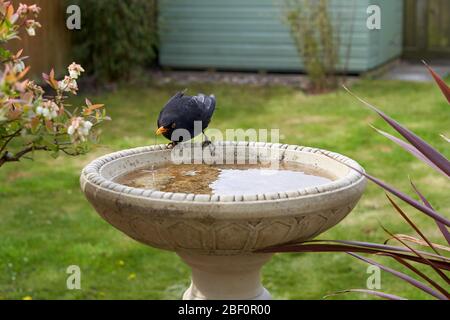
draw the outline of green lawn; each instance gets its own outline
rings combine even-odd
[[[94,101],[106,103],[113,122],[104,125],[102,143],[91,154],[78,158],[62,157],[56,160],[44,155],[36,155],[34,162],[25,160],[20,164],[8,164],[0,169],[0,299],[20,299],[29,295],[34,299],[178,299],[189,284],[189,269],[172,253],[149,248],[130,239],[114,229],[98,216],[80,192],[78,180],[82,167],[96,157],[115,150],[153,144],[156,118],[161,107],[174,92],[182,88],[171,85],[150,86],[140,88],[124,87],[113,93],[104,93],[90,98]],[[356,159],[371,173],[410,193],[408,175],[414,180],[437,209],[444,214],[449,214],[448,181],[372,130],[369,123],[388,131],[387,126],[372,112],[363,107],[344,91],[318,96],[307,96],[293,89],[281,87],[262,87],[218,85],[191,85],[190,93],[201,91],[215,94],[218,100],[218,108],[211,124],[214,128],[280,128],[284,143],[307,145],[333,150]],[[326,294],[343,289],[366,287],[367,265],[344,254],[326,254],[279,254],[264,268],[263,281],[276,299],[320,299]],[[439,134],[450,136],[449,106],[434,85],[365,80],[353,86],[353,91],[372,102],[430,142],[448,157],[449,147]],[[387,202],[382,190],[370,184],[357,208],[342,223],[319,237],[323,239],[349,239],[371,241],[383,241],[387,237],[379,226],[380,222],[392,231],[400,233],[412,233]],[[412,298],[427,298],[419,291],[383,272],[382,285],[384,291]],[[82,290],[70,291],[66,289],[66,268],[72,264],[80,266],[82,271]],[[437,240],[438,235],[433,222],[408,208],[411,217],[425,227],[432,239]],[[342,299],[362,299],[371,297],[355,294],[338,296]],[[394,262],[378,259],[394,266]]]

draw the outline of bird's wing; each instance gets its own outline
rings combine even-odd
[[[201,109],[202,116],[203,120],[206,120],[208,124],[214,112],[216,104],[216,100],[214,96],[215,95],[206,96],[203,94],[199,94],[196,96],[192,97],[192,99],[195,103],[196,106]]]
[[[177,101],[178,101],[182,98],[183,98],[186,92],[186,90],[184,90],[179,92],[178,92],[172,97],[170,99],[166,104],[166,105],[170,105],[175,103],[176,105]]]

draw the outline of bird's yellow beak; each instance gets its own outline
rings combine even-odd
[[[168,131],[168,129],[164,127],[159,127],[161,128],[157,129],[155,133],[157,134],[155,135],[159,135],[163,134]]]

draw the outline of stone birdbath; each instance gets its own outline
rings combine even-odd
[[[217,142],[213,144],[214,152],[203,152],[200,161],[213,163],[221,157],[243,163],[250,159],[281,162],[295,162],[325,170],[335,177],[333,181],[319,186],[293,190],[280,190],[275,193],[218,196],[201,194],[175,193],[129,187],[116,182],[117,177],[142,167],[165,165],[174,161],[174,151],[165,145],[158,145],[125,150],[101,157],[85,167],[81,175],[81,187],[88,200],[103,219],[130,237],[149,246],[175,252],[192,270],[192,283],[182,297],[187,300],[200,299],[271,299],[270,293],[261,285],[260,271],[263,265],[271,259],[272,253],[254,253],[260,249],[291,242],[310,240],[340,222],[355,206],[363,193],[366,182],[362,175],[344,164],[363,170],[356,162],[340,154],[308,147],[265,143],[239,142]],[[195,144],[184,144],[179,150],[201,148]],[[187,152],[190,162],[200,160],[191,156],[196,152]]]

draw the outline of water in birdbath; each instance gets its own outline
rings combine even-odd
[[[336,179],[330,173],[310,166],[292,162],[282,162],[277,170],[261,165],[217,165],[195,164],[170,164],[158,167],[141,168],[123,175],[114,180],[118,183],[131,187],[157,190],[165,192],[219,195],[232,195],[239,194],[243,195],[289,191],[326,184]]]

